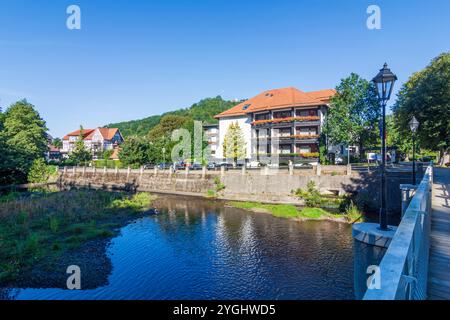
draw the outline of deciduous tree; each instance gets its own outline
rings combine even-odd
[[[431,61],[431,62],[425,69],[413,74],[401,89],[398,95],[398,99],[393,109],[395,117],[395,123],[396,129],[403,140],[411,140],[411,131],[408,124],[414,115],[420,123],[419,129],[417,135],[419,145],[435,151],[439,151],[441,157],[450,147],[450,53],[443,53]]]
[[[324,127],[324,132],[331,143],[336,144],[342,143],[354,145],[358,145],[361,150],[370,144],[374,144],[378,137],[377,133],[380,114],[380,110],[374,85],[353,72],[349,77],[342,79],[340,84],[336,88],[337,94],[331,99],[331,103]]]
[[[232,159],[234,164],[236,164],[238,160],[244,159],[246,154],[245,150],[246,144],[242,130],[237,122],[230,124],[224,137],[223,148],[223,154],[226,159]]]

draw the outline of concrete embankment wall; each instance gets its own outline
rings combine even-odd
[[[113,190],[121,190],[142,191],[200,196],[205,196],[208,190],[216,190],[215,179],[219,178],[226,188],[220,194],[220,198],[231,200],[292,203],[303,203],[293,195],[292,191],[300,188],[304,189],[311,180],[315,182],[317,188],[322,192],[332,192],[341,194],[359,192],[363,189],[372,201],[378,203],[380,183],[377,172],[354,172],[350,175],[314,175],[310,173],[290,175],[286,173],[264,174],[257,172],[225,172],[222,176],[221,172],[212,172],[192,171],[188,173],[182,172],[171,174],[167,171],[161,172],[133,170],[135,171],[92,171],[80,168],[74,171],[73,170],[61,171],[58,182],[61,186],[71,186],[101,188]],[[401,212],[401,198],[399,186],[402,183],[410,183],[411,177],[410,173],[400,172],[392,172],[387,174],[387,198],[388,210],[394,213]]]

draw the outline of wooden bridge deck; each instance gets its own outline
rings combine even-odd
[[[434,175],[431,224],[430,253],[429,264],[428,289],[428,298],[434,300],[450,300],[450,169],[435,168]]]

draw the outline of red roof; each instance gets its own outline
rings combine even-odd
[[[111,140],[118,131],[120,129],[116,128],[98,128],[96,129],[83,129],[83,139],[86,140],[91,140],[96,131],[97,130],[98,130],[105,140]],[[68,140],[70,136],[74,136],[78,137],[80,134],[80,130],[76,130],[76,131],[70,133],[65,136],[64,136],[63,140]]]
[[[299,106],[297,107],[318,106],[328,103],[332,96],[336,93],[335,90],[329,89],[306,93],[293,87],[286,88],[276,89],[266,91],[231,108],[215,116],[217,118],[242,115],[249,113],[267,110],[278,109],[282,109],[288,107]]]
[[[118,130],[118,128],[98,128],[99,131],[105,140],[112,140],[112,139],[117,132]],[[89,140],[92,139],[92,138],[95,133],[95,129],[94,131],[90,133],[86,138],[85,136],[85,140]]]
[[[68,140],[70,136],[77,136],[77,138],[80,134],[81,130],[77,130],[70,133],[63,137],[63,140]],[[83,129],[83,136],[84,138],[90,134],[94,131],[96,130],[94,129]]]

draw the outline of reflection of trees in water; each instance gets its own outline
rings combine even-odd
[[[195,254],[209,256],[219,282],[231,270],[239,270],[243,281],[249,281],[249,285],[256,282],[262,286],[264,282],[270,283],[272,278],[278,278],[280,264],[286,277],[295,281],[299,281],[295,274],[303,273],[307,276],[301,280],[326,286],[335,286],[337,282],[350,283],[348,290],[352,291],[352,278],[348,279],[350,272],[353,246],[350,225],[328,221],[306,221],[300,222],[274,217],[269,214],[251,212],[226,206],[224,202],[201,199],[163,196],[154,205],[165,214],[158,216],[158,225],[176,250],[195,250]],[[335,274],[343,274],[337,279]],[[183,246],[177,246],[183,240]],[[296,285],[308,285],[303,282]]]

